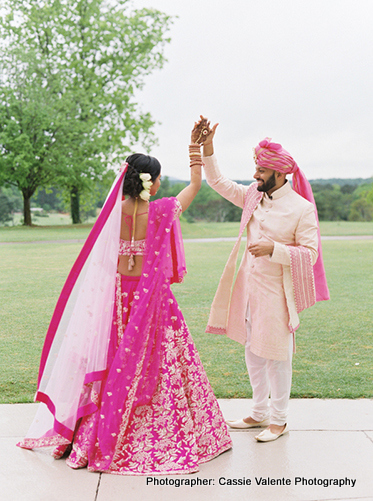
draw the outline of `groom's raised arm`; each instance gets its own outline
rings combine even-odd
[[[212,132],[203,145],[203,165],[208,185],[225,198],[234,204],[242,208],[244,204],[245,197],[248,187],[232,181],[221,174],[214,151],[213,140],[218,123],[212,127]]]

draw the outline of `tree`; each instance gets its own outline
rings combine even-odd
[[[3,224],[8,222],[12,220],[12,217],[13,205],[10,200],[2,190],[0,188],[0,224]]]
[[[14,213],[20,211],[22,207],[22,198],[19,190],[14,187],[8,186],[10,187],[0,187],[0,224],[6,224],[11,221],[14,225]]]
[[[333,185],[329,184],[322,185],[316,184],[312,184],[314,196],[317,207],[319,219],[322,221],[328,221],[347,220],[348,218],[349,210],[353,195],[351,193],[349,189],[342,189],[340,185],[336,184]]]
[[[22,193],[24,201],[24,224],[31,225],[30,200],[38,186],[47,184],[52,179],[54,171],[53,152],[56,131],[54,107],[52,97],[46,88],[42,88],[40,79],[35,73],[36,65],[32,55],[28,54],[28,61],[20,59],[18,52],[9,50],[7,72],[3,77],[0,88],[0,183],[16,186]]]
[[[64,206],[61,195],[57,188],[43,189],[39,188],[31,200],[31,204],[37,207],[41,207],[45,212],[54,211],[60,212],[64,210]]]
[[[146,9],[130,12],[128,0],[7,0],[8,12],[0,26],[2,61],[2,69],[6,77],[1,85],[0,106],[3,115],[17,124],[10,143],[8,136],[0,137],[1,168],[7,181],[17,184],[25,195],[25,223],[29,225],[27,201],[38,186],[45,186],[56,180],[70,194],[73,222],[79,222],[79,200],[83,192],[92,189],[92,183],[105,173],[108,163],[129,152],[134,143],[142,143],[146,150],[155,142],[152,130],[154,122],[150,114],[141,112],[134,99],[135,90],[142,88],[145,76],[164,63],[163,51],[171,18],[156,10]],[[44,155],[41,161],[32,141],[31,130],[27,131],[28,144],[27,161],[20,140],[15,151],[14,144],[24,129],[22,110],[24,99],[37,104],[34,114],[44,113],[45,121],[28,120],[36,124],[35,133],[45,139],[43,147]],[[16,117],[10,108],[20,101],[21,109]],[[16,98],[20,77],[23,84],[24,93]],[[34,101],[30,101],[32,92]]]
[[[373,221],[373,204],[366,199],[362,198],[359,198],[351,204],[351,208],[349,216],[349,221]]]
[[[367,184],[363,185],[356,190],[354,194],[356,199],[352,202],[348,219],[351,221],[373,221],[373,184]]]

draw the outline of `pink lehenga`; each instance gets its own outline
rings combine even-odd
[[[116,272],[119,245],[121,188],[124,173],[120,173],[98,219],[69,276],[56,307],[43,349],[36,400],[42,402],[27,437],[17,445],[27,449],[56,445],[55,456],[60,456],[71,443],[73,448],[66,463],[73,468],[88,466],[89,471],[99,471],[128,475],[180,474],[198,471],[198,465],[212,459],[233,446],[224,420],[181,312],[170,287],[171,283],[181,282],[186,271],[179,220],[179,202],[174,198],[158,200],[150,203],[145,253],[141,277],[125,277]]]

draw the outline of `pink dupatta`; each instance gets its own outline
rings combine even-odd
[[[161,353],[161,347],[166,331],[170,327],[171,305],[174,301],[169,285],[174,282],[181,282],[186,272],[178,212],[181,208],[179,202],[174,198],[158,200],[150,204],[147,237],[147,252],[144,260],[142,274],[134,298],[129,322],[126,327],[118,349],[112,362],[102,394],[102,399],[97,430],[98,445],[103,459],[100,462],[100,469],[104,470],[108,469],[115,453],[117,443],[121,444],[120,436],[124,435],[133,410],[137,407],[149,403],[157,387]],[[96,444],[92,442],[91,455],[95,454]]]
[[[97,397],[106,368],[107,354],[114,303],[115,281],[119,244],[121,212],[122,187],[125,171],[122,171],[115,180],[100,214],[71,270],[57,302],[47,334],[42,352],[37,389],[35,400],[46,404],[39,406],[37,414],[25,439],[17,445],[28,448],[62,444],[71,442],[77,420],[81,417],[97,410]]]
[[[101,212],[84,245],[66,281],[59,298],[48,330],[41,357],[38,386],[35,400],[42,402],[27,435],[17,446],[29,448],[58,445],[72,442],[77,421],[82,417],[93,413],[99,408],[103,382],[107,375],[107,363],[115,297],[115,280],[117,268],[120,233],[122,188],[125,171],[122,171],[116,178]],[[150,208],[147,241],[150,255],[156,256],[154,264],[156,270],[162,270],[169,283],[181,281],[186,271],[179,219],[174,217],[178,209],[177,199],[165,199],[150,203]],[[144,292],[158,290],[161,279],[152,283],[153,275],[151,261],[147,258],[141,282],[143,291],[136,318],[144,316],[144,299],[151,296]],[[163,229],[168,236],[166,245],[163,240],[158,252],[159,241],[152,228]],[[142,377],[141,389],[152,392],[152,382],[146,377]],[[147,352],[142,360],[142,366],[146,366],[151,354]],[[132,323],[131,331],[138,331],[138,326]],[[166,209],[168,218],[163,217]]]

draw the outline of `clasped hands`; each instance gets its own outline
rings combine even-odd
[[[271,256],[274,250],[274,242],[270,241],[258,241],[248,245],[248,250],[253,256],[258,257],[269,255]]]
[[[204,145],[212,143],[212,139],[215,133],[216,128],[218,124],[216,124],[210,129],[210,121],[206,118],[200,115],[200,120],[194,124],[194,127],[191,134],[191,139],[192,143],[197,144],[204,144]],[[206,140],[209,139],[209,141]]]
[[[191,138],[192,143],[197,144],[204,144],[204,146],[212,143],[215,132],[218,125],[217,123],[210,129],[210,122],[204,117],[200,114],[200,120],[194,124],[194,127],[192,131]],[[271,256],[274,250],[274,243],[268,240],[264,240],[249,244],[248,249],[251,254],[256,257],[260,257],[264,256],[269,255]]]

